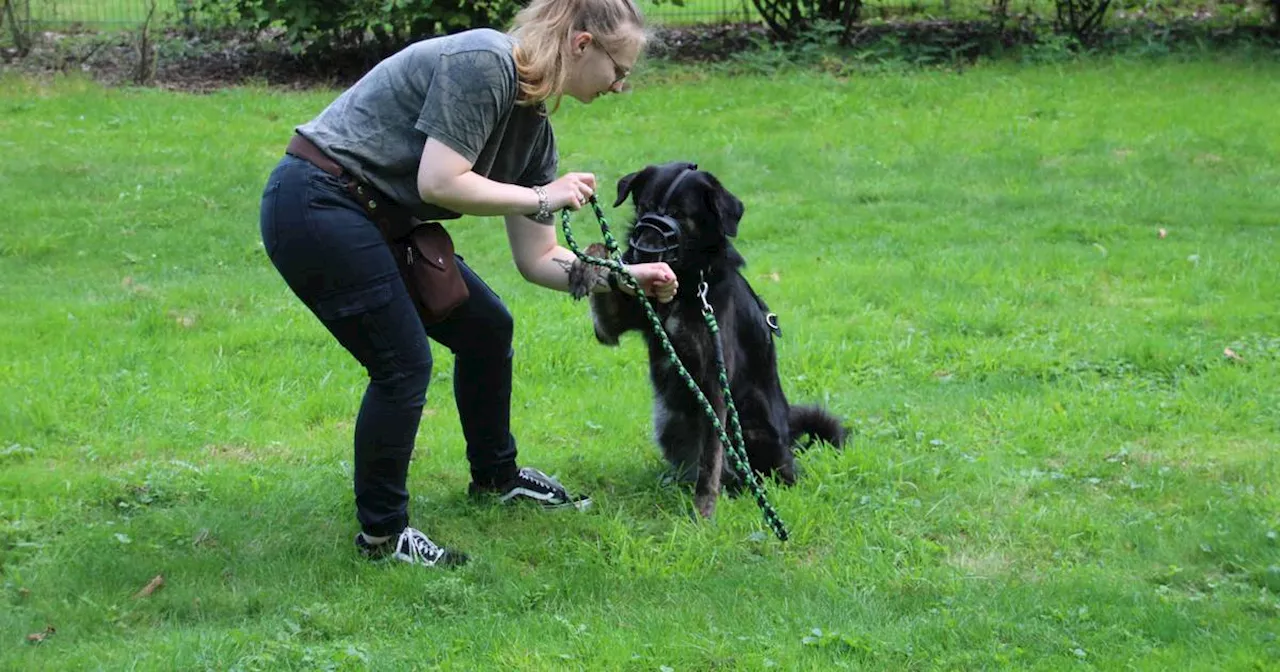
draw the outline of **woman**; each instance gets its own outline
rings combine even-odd
[[[579,209],[595,191],[597,181],[590,173],[570,172],[557,179],[558,157],[546,103],[568,95],[586,104],[604,93],[620,92],[645,43],[643,20],[633,0],[535,0],[516,16],[511,33],[480,29],[418,42],[381,62],[311,121],[299,127],[288,152],[270,176],[262,199],[261,232],[268,256],[294,292],[368,372],[370,379],[354,429],[357,548],[370,559],[390,558],[426,566],[455,566],[466,561],[466,555],[439,545],[409,524],[406,479],[433,363],[427,337],[451,349],[455,356],[454,390],[471,470],[473,494],[493,493],[503,503],[530,501],[547,508],[584,508],[591,503],[538,470],[516,465],[517,445],[509,430],[512,380],[512,317],[502,302],[460,258],[456,261],[471,296],[439,323],[422,324],[379,228],[345,187],[352,180],[421,221],[503,215],[514,262],[526,281],[566,292],[575,255],[558,245],[551,214],[563,208]],[[677,290],[674,272],[662,263],[628,267],[646,293],[666,303]],[[619,291],[612,281],[592,291]]]

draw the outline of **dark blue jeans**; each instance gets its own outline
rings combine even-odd
[[[262,197],[260,227],[266,253],[289,287],[331,333],[367,371],[369,379],[354,429],[354,489],[358,520],[364,532],[375,537],[396,534],[408,525],[407,474],[433,365],[428,337],[448,347],[455,355],[454,390],[473,481],[484,486],[504,483],[516,474],[516,443],[510,432],[510,401],[512,386],[512,317],[500,299],[459,257],[458,261],[471,297],[445,321],[425,328],[419,319],[390,252],[376,226],[347,193],[341,181],[300,158],[285,156],[270,175]]]

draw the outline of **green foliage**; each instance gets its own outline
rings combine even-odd
[[[517,0],[195,0],[195,12],[215,24],[222,23],[241,28],[260,29],[276,28],[283,31],[284,39],[297,50],[335,50],[373,46],[386,53],[417,39],[477,27],[506,27],[521,5]]]
[[[1112,0],[1055,0],[1055,26],[1059,32],[1068,35],[1081,43],[1086,43],[1091,41],[1102,27]]]
[[[842,41],[847,41],[854,27],[861,19],[863,0],[751,0],[761,17],[774,33],[782,39],[793,39],[802,33],[825,24],[836,26]]]
[[[25,56],[31,48],[31,41],[29,17],[29,5],[21,0],[0,0],[0,45],[3,45],[5,38],[9,39],[18,55]]]

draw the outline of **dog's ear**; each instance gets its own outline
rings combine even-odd
[[[650,165],[640,171],[631,173],[620,178],[617,184],[617,197],[613,205],[616,208],[626,201],[629,194],[634,190],[638,192],[643,186],[653,175],[656,170],[656,166]]]
[[[707,206],[719,222],[723,233],[730,238],[737,236],[739,223],[744,213],[744,205],[740,200],[721,184],[715,176],[709,173],[704,173],[708,179]]]

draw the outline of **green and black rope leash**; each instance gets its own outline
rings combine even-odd
[[[708,284],[704,279],[699,283],[698,294],[703,304],[703,315],[713,339],[719,381],[727,412],[727,423],[733,436],[732,442],[711,405],[677,356],[653,307],[636,280],[625,269],[621,262],[618,245],[610,230],[605,216],[594,193],[589,202],[599,222],[609,258],[599,258],[583,253],[574,239],[570,225],[571,211],[567,208],[561,211],[562,228],[568,248],[583,262],[611,269],[632,290],[644,309],[655,334],[658,338],[662,348],[707,415],[735,469],[745,480],[763,514],[766,522],[780,540],[785,542],[789,535],[784,523],[768,500],[763,486],[750,467],[747,457],[739,419],[730,391],[719,328],[712,307],[707,299]]]

